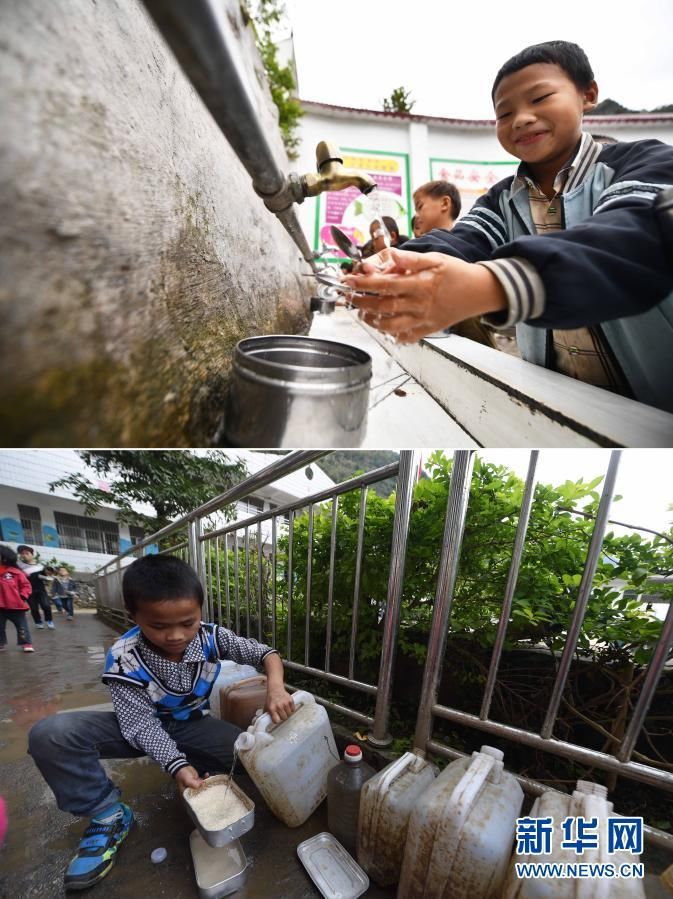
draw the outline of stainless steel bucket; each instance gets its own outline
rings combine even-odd
[[[236,345],[225,425],[226,440],[231,445],[245,447],[358,447],[365,434],[372,358],[365,351],[349,345],[315,338],[287,335],[270,335],[244,339]]]

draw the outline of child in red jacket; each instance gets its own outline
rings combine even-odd
[[[17,631],[17,643],[26,653],[34,651],[26,618],[26,612],[30,608],[25,600],[31,594],[32,590],[30,583],[25,575],[17,568],[17,555],[10,547],[0,544],[0,651],[4,651],[6,647],[6,620],[12,621]]]

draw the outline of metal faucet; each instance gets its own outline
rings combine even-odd
[[[324,191],[337,191],[352,186],[356,187],[364,194],[369,194],[377,185],[367,174],[354,169],[343,168],[343,160],[336,146],[326,141],[321,141],[316,148],[317,174],[311,173],[306,174],[301,177],[301,184],[303,196],[316,196]]]

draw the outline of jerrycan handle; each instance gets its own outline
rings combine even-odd
[[[248,731],[253,737],[253,738],[262,734],[266,734],[271,728],[275,726],[269,713],[265,713],[258,717]],[[291,696],[296,709],[303,705],[315,704],[315,699],[312,694],[305,691],[295,691]]]
[[[440,853],[439,849],[440,841],[436,841],[432,851],[428,871],[428,878],[433,878],[433,868],[436,872],[442,869],[446,870],[446,857],[452,859],[450,868],[457,857],[457,850],[465,822],[477,800],[480,793],[488,779],[494,766],[498,763],[498,759],[492,755],[481,752],[474,753],[470,764],[448,799],[446,807],[451,810],[451,837]]]

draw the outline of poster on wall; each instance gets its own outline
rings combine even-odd
[[[478,198],[484,194],[495,184],[502,179],[515,174],[519,164],[517,160],[497,162],[457,159],[445,159],[431,158],[430,163],[430,180],[444,180],[452,182],[458,189],[461,195],[462,207],[461,214],[466,213]]]
[[[362,247],[370,238],[369,228],[371,221],[382,216],[391,216],[396,222],[401,234],[409,234],[411,205],[408,154],[341,148],[344,167],[360,170],[369,175],[378,186],[373,196],[363,194],[355,186],[339,191],[322,193],[317,197],[314,239],[314,249],[328,259],[334,260],[346,258],[333,244],[330,227],[336,224],[357,246]]]

